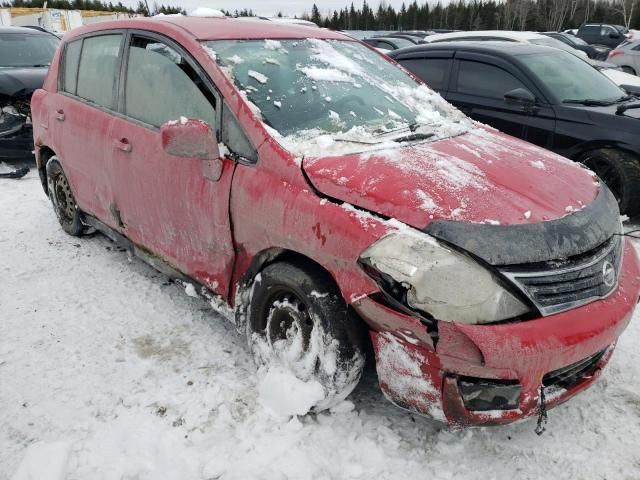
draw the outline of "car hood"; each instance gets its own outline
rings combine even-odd
[[[42,87],[49,67],[23,67],[19,68],[7,67],[0,67],[0,95],[8,97],[23,97],[30,96],[34,90]]]
[[[344,156],[324,157],[308,157],[303,160],[303,168],[312,185],[325,195],[386,216],[395,218],[416,228],[422,229],[435,220],[454,220],[495,225],[532,223],[557,219],[582,208],[594,200],[598,192],[597,178],[589,171],[574,163],[548,151],[500,133],[487,127],[474,129],[463,135],[431,143],[424,143]]]

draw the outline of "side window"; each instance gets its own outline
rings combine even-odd
[[[116,79],[119,74],[119,57],[122,34],[109,34],[94,37],[84,38],[78,71],[76,92],[77,96],[93,102],[98,105],[111,109],[115,109],[115,91]]]
[[[377,48],[379,48],[389,50],[395,50],[395,48],[391,43],[384,41],[380,41],[379,43],[378,41]]]
[[[640,51],[640,43],[634,47],[633,48],[634,51]]]
[[[241,158],[253,163],[257,162],[258,157],[256,151],[244,133],[241,126],[227,105],[223,103],[222,118],[222,129],[221,131],[222,141],[229,149],[231,153],[231,157],[235,159]]]
[[[431,87],[435,90],[439,91],[447,89],[445,83],[451,63],[451,59],[441,58],[424,58],[420,59],[411,59],[401,60],[401,64],[406,68],[415,74]]]
[[[194,69],[178,51],[157,40],[133,36],[129,50],[126,79],[124,113],[130,117],[158,128],[165,122],[183,117],[203,120],[215,127],[215,98]]]
[[[490,65],[482,63],[470,61],[461,61],[458,76],[457,91],[461,93],[498,99],[502,99],[505,93],[516,88],[526,88],[518,79],[503,69]]]
[[[76,40],[66,45],[64,55],[63,69],[62,72],[63,83],[62,87],[63,91],[76,95],[77,80],[78,70],[82,45],[82,40]]]

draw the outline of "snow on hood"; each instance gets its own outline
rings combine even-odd
[[[561,218],[588,205],[597,196],[598,184],[595,174],[577,164],[546,150],[503,134],[489,127],[481,126],[463,135],[434,142],[421,143],[343,156],[308,157],[303,160],[303,167],[312,184],[320,191],[328,196],[392,218],[421,229],[434,220],[445,219],[497,225],[531,223]]]

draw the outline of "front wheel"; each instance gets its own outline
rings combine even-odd
[[[258,366],[282,368],[304,382],[318,381],[325,394],[311,406],[311,411],[322,411],[339,403],[347,397],[358,383],[365,363],[365,355],[363,345],[363,333],[359,320],[348,308],[330,276],[314,267],[305,265],[301,266],[280,262],[269,265],[257,276],[253,286],[247,321],[247,336],[250,349]]]
[[[57,158],[54,156],[49,159],[46,166],[48,192],[55,212],[61,226],[66,233],[75,236],[81,236],[84,232],[85,228],[81,220],[81,214],[78,208],[68,180]]]
[[[604,148],[588,152],[581,157],[580,162],[595,172],[613,193],[618,202],[621,213],[633,217],[640,215],[640,160],[635,156],[626,152],[613,149]]]

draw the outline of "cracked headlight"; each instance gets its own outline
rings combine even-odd
[[[368,248],[360,257],[360,263],[371,277],[375,279],[385,292],[412,309],[426,313],[438,320],[473,324],[488,323],[513,318],[528,312],[529,308],[500,284],[491,272],[469,257],[441,245],[426,234],[406,232],[388,234]]]
[[[10,135],[19,131],[25,123],[26,117],[18,112],[13,106],[4,106],[0,111],[0,137]]]

